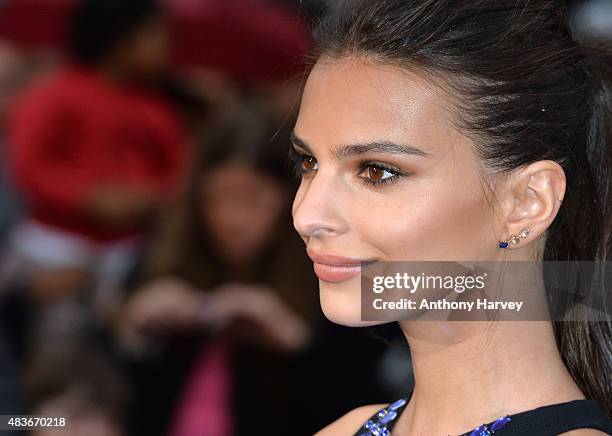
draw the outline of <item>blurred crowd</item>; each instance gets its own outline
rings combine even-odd
[[[387,347],[401,336],[392,327],[373,332],[336,326],[322,318],[315,274],[291,222],[291,201],[298,182],[286,158],[305,70],[303,60],[310,46],[309,26],[322,5],[265,0],[216,1],[174,0],[161,4],[151,0],[36,0],[69,11],[62,23],[63,39],[33,44],[7,15],[11,8],[28,0],[0,2],[0,258],[0,414],[27,414],[69,417],[68,434],[80,436],[152,436],[309,435],[359,404],[390,401],[410,388],[409,354],[399,346]],[[11,24],[19,37],[6,36],[2,22]],[[56,434],[50,429],[31,431],[32,436]]]
[[[325,320],[319,306],[317,281],[301,240],[291,225],[291,203],[298,181],[286,157],[305,73],[311,23],[324,7],[323,2],[277,0],[81,0],[0,0],[0,413],[69,417],[69,430],[56,433],[80,436],[155,436],[310,435],[353,408],[365,404],[390,402],[412,389],[410,357],[398,328],[389,325],[373,330],[342,328]],[[594,1],[577,15],[577,25],[586,26],[590,16],[611,16],[596,11],[606,2]],[[31,431],[35,436],[56,434],[52,429]]]

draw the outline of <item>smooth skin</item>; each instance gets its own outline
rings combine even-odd
[[[339,59],[321,58],[312,70],[304,90],[301,107],[293,137],[294,158],[303,178],[293,206],[294,225],[311,252],[370,261],[407,260],[539,260],[546,234],[560,207],[566,185],[564,170],[555,162],[546,160],[533,163],[504,177],[492,173],[474,154],[475,141],[458,130],[453,97],[439,83],[415,69],[410,70],[377,63],[371,59],[347,56]],[[500,417],[546,405],[584,398],[559,356],[550,322],[435,322],[399,321],[411,348],[416,384],[412,397],[394,428],[394,435],[459,434]],[[360,320],[360,276],[337,283],[320,280],[320,299],[323,312],[333,322],[349,326],[372,325]],[[383,404],[357,408],[319,432],[318,435],[351,435]],[[505,250],[497,248],[496,242],[527,227],[532,231],[527,238]],[[565,435],[598,435],[604,433],[584,428]]]

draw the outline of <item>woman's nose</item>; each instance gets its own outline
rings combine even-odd
[[[340,234],[346,231],[347,226],[341,214],[342,195],[340,186],[333,178],[319,173],[307,182],[303,182],[295,197],[293,205],[293,217],[294,227],[302,237],[325,237]]]

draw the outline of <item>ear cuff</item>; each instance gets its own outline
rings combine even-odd
[[[517,245],[520,241],[520,240],[525,238],[529,235],[530,231],[530,228],[526,228],[520,231],[520,233],[511,235],[508,239],[502,240],[498,242],[497,246],[500,248],[506,248],[510,245],[508,244]]]

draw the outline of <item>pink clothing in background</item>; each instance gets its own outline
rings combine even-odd
[[[230,346],[224,339],[220,338],[204,346],[196,360],[188,376],[178,403],[169,436],[231,436],[233,432],[233,420],[231,403],[233,390],[231,370],[231,353]]]

